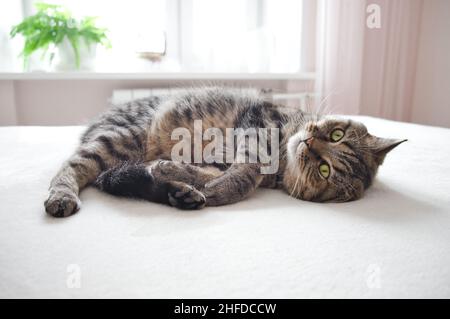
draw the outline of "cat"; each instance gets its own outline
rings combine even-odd
[[[169,205],[182,209],[197,209],[207,206],[216,206],[234,203],[242,200],[248,196],[258,187],[281,188],[294,197],[304,200],[318,202],[344,202],[359,199],[372,182],[387,153],[406,140],[381,138],[371,135],[363,124],[352,120],[310,113],[299,110],[292,111],[285,107],[272,103],[254,91],[217,87],[208,87],[186,90],[170,95],[155,96],[134,101],[113,107],[93,122],[82,135],[80,144],[75,152],[63,165],[51,182],[45,208],[47,213],[56,217],[70,216],[81,208],[79,192],[89,184],[113,195],[138,198]],[[172,132],[180,127],[192,132],[195,120],[202,120],[202,129],[217,128],[223,132],[226,128],[263,128],[278,129],[279,150],[269,149],[269,153],[277,152],[279,159],[277,171],[271,174],[261,174],[262,161],[238,161],[210,163],[204,160],[199,163],[187,163],[172,160],[172,150],[178,141],[172,139]],[[248,142],[236,142],[233,150],[249,156],[254,155]]]

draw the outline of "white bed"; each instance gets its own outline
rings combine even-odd
[[[80,212],[68,219],[53,219],[44,213],[43,205],[49,181],[65,158],[72,152],[83,127],[0,127],[0,298],[27,297],[67,297],[224,298],[266,298],[355,297],[359,298],[388,297],[450,297],[450,130],[362,117],[371,132],[383,136],[410,139],[389,154],[381,169],[376,182],[360,201],[342,204],[319,204],[300,201],[289,197],[281,191],[261,190],[246,201],[227,207],[209,208],[199,211],[185,212],[152,203],[115,198],[89,188],[81,194],[83,206]]]

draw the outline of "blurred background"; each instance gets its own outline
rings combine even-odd
[[[277,102],[307,109],[320,106],[331,113],[367,115],[408,122],[450,127],[450,1],[444,0],[317,0],[129,0],[125,1],[73,0],[55,0],[46,2],[31,0],[2,0],[0,4],[0,125],[81,125],[108,107],[108,103],[152,94],[157,90],[204,84],[220,84],[261,89]]]

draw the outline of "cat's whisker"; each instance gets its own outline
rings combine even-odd
[[[302,175],[299,175],[296,180],[294,185],[290,193],[290,196],[296,197],[297,196],[293,196],[294,191],[297,189],[297,185],[299,180],[301,176]],[[296,195],[298,195],[297,193]]]
[[[334,90],[330,90],[330,92],[321,100],[316,108],[316,110],[315,115],[319,115],[319,116],[323,114],[322,111],[322,106],[325,105],[325,104],[331,96],[335,94],[336,89],[332,89]]]

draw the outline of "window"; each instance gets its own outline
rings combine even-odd
[[[140,0],[114,1],[74,0],[51,0],[50,3],[66,5],[77,16],[98,16],[99,24],[108,28],[113,47],[108,51],[100,49],[97,55],[97,71],[145,71],[145,70],[203,72],[301,72],[302,5],[303,1],[297,0]],[[161,62],[153,63],[136,57],[138,51],[155,51],[167,53]],[[32,14],[34,0],[22,0],[22,8],[25,15]],[[12,0],[6,2],[18,2]]]

